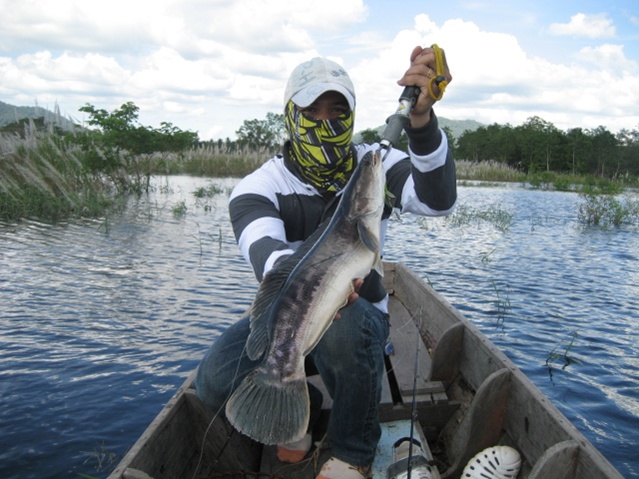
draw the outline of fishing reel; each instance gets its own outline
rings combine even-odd
[[[441,479],[438,469],[433,463],[433,457],[426,440],[421,429],[418,425],[414,428],[416,433],[413,437],[402,437],[395,441],[393,445],[393,461],[388,468],[387,475],[387,479]]]

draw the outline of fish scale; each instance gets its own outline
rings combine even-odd
[[[343,193],[333,217],[315,233],[292,255],[267,274],[261,283],[250,311],[251,332],[247,341],[247,353],[252,360],[262,358],[261,362],[243,381],[227,402],[225,415],[237,430],[263,444],[280,444],[297,440],[305,434],[310,416],[310,402],[304,367],[304,357],[315,347],[331,324],[338,310],[346,305],[349,294],[353,292],[353,280],[366,277],[373,268],[381,274],[379,233],[384,204],[385,177],[380,152],[369,152],[360,161]]]

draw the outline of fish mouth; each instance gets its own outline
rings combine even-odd
[[[372,166],[376,166],[381,160],[381,155],[377,152],[376,152],[371,151],[364,155],[364,156],[360,161],[361,163],[365,163],[370,165]]]

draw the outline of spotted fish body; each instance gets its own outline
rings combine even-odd
[[[379,152],[369,152],[360,161],[343,193],[336,211],[325,229],[307,240],[296,253],[284,261],[263,279],[250,311],[251,331],[247,343],[247,354],[252,359],[264,359],[244,380],[226,404],[226,415],[236,429],[262,444],[282,444],[301,438],[306,432],[310,415],[310,403],[304,367],[304,357],[315,347],[331,324],[338,310],[347,304],[347,298],[353,291],[353,279],[366,277],[373,268],[381,272],[379,234],[384,203],[385,177]]]

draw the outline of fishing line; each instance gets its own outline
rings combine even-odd
[[[417,411],[417,401],[416,397],[418,372],[419,366],[419,355],[421,336],[419,332],[421,329],[421,307],[417,314],[420,318],[418,326],[418,333],[416,336],[416,345],[414,369],[412,398],[411,415],[410,427],[407,472],[406,479],[411,479],[413,456],[414,434],[414,428],[415,422],[418,418]]]
[[[232,388],[229,393],[218,410],[215,413],[208,425],[204,433],[197,464],[193,474],[192,479],[195,479],[201,465],[203,459],[205,446],[206,442],[206,438],[213,425],[214,422],[221,413],[234,391]],[[230,442],[231,438],[235,433],[235,428],[231,427],[231,432],[227,437],[224,445],[215,460],[214,464],[218,462],[221,456]],[[238,376],[242,357],[246,351],[246,340],[237,361],[237,365],[232,382],[233,385]]]

